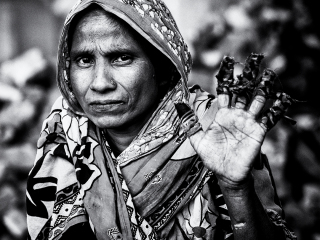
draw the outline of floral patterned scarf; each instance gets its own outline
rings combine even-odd
[[[58,98],[43,125],[37,148],[36,160],[33,168],[30,172],[27,187],[27,215],[29,239],[114,239],[232,239],[232,232],[228,211],[219,188],[212,173],[205,168],[191,146],[181,125],[181,121],[173,104],[183,102],[193,109],[205,130],[217,110],[217,106],[213,96],[202,91],[198,86],[188,89],[187,78],[191,65],[191,58],[186,45],[168,9],[160,0],[83,0],[76,4],[67,17],[60,40],[58,57],[58,85],[63,96]],[[68,44],[68,33],[70,24],[75,15],[91,4],[97,4],[107,11],[121,18],[146,39],[173,63],[181,77],[175,87],[167,93],[150,119],[129,146],[116,158],[104,136],[104,130],[97,128],[85,115],[70,89],[69,70],[70,62]],[[256,172],[255,186],[262,202],[274,223],[286,227],[281,217],[281,208],[277,200],[266,160],[261,160],[261,167]]]

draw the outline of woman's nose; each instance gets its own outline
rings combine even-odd
[[[102,62],[103,63],[97,63],[94,69],[94,76],[92,80],[90,85],[90,89],[94,91],[101,92],[108,91],[116,89],[117,85],[113,78],[113,75],[111,70],[110,67],[108,67],[106,63]]]

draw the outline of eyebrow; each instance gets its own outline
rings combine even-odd
[[[72,50],[70,52],[70,56],[74,56],[85,55],[92,55],[94,53],[93,50],[91,50],[83,48],[84,49],[80,49]]]
[[[134,55],[137,50],[135,47],[134,49],[124,46],[118,46],[117,45],[106,51],[100,51],[105,55],[113,55],[126,53]],[[95,51],[84,48],[78,48],[80,49],[71,50],[70,52],[70,56],[76,56],[74,57],[81,55],[93,55]]]

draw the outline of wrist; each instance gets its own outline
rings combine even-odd
[[[239,196],[246,195],[252,190],[254,189],[254,181],[252,175],[250,174],[247,178],[240,182],[234,182],[223,179],[218,179],[218,183],[224,195],[234,196],[235,197]]]

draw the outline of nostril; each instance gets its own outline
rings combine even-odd
[[[97,91],[102,92],[115,89],[117,87],[117,83],[111,77],[110,79],[106,78],[96,77],[97,78],[93,79],[90,85],[90,89],[94,91]]]
[[[116,82],[112,79],[110,79],[110,83],[115,86],[116,86]]]

